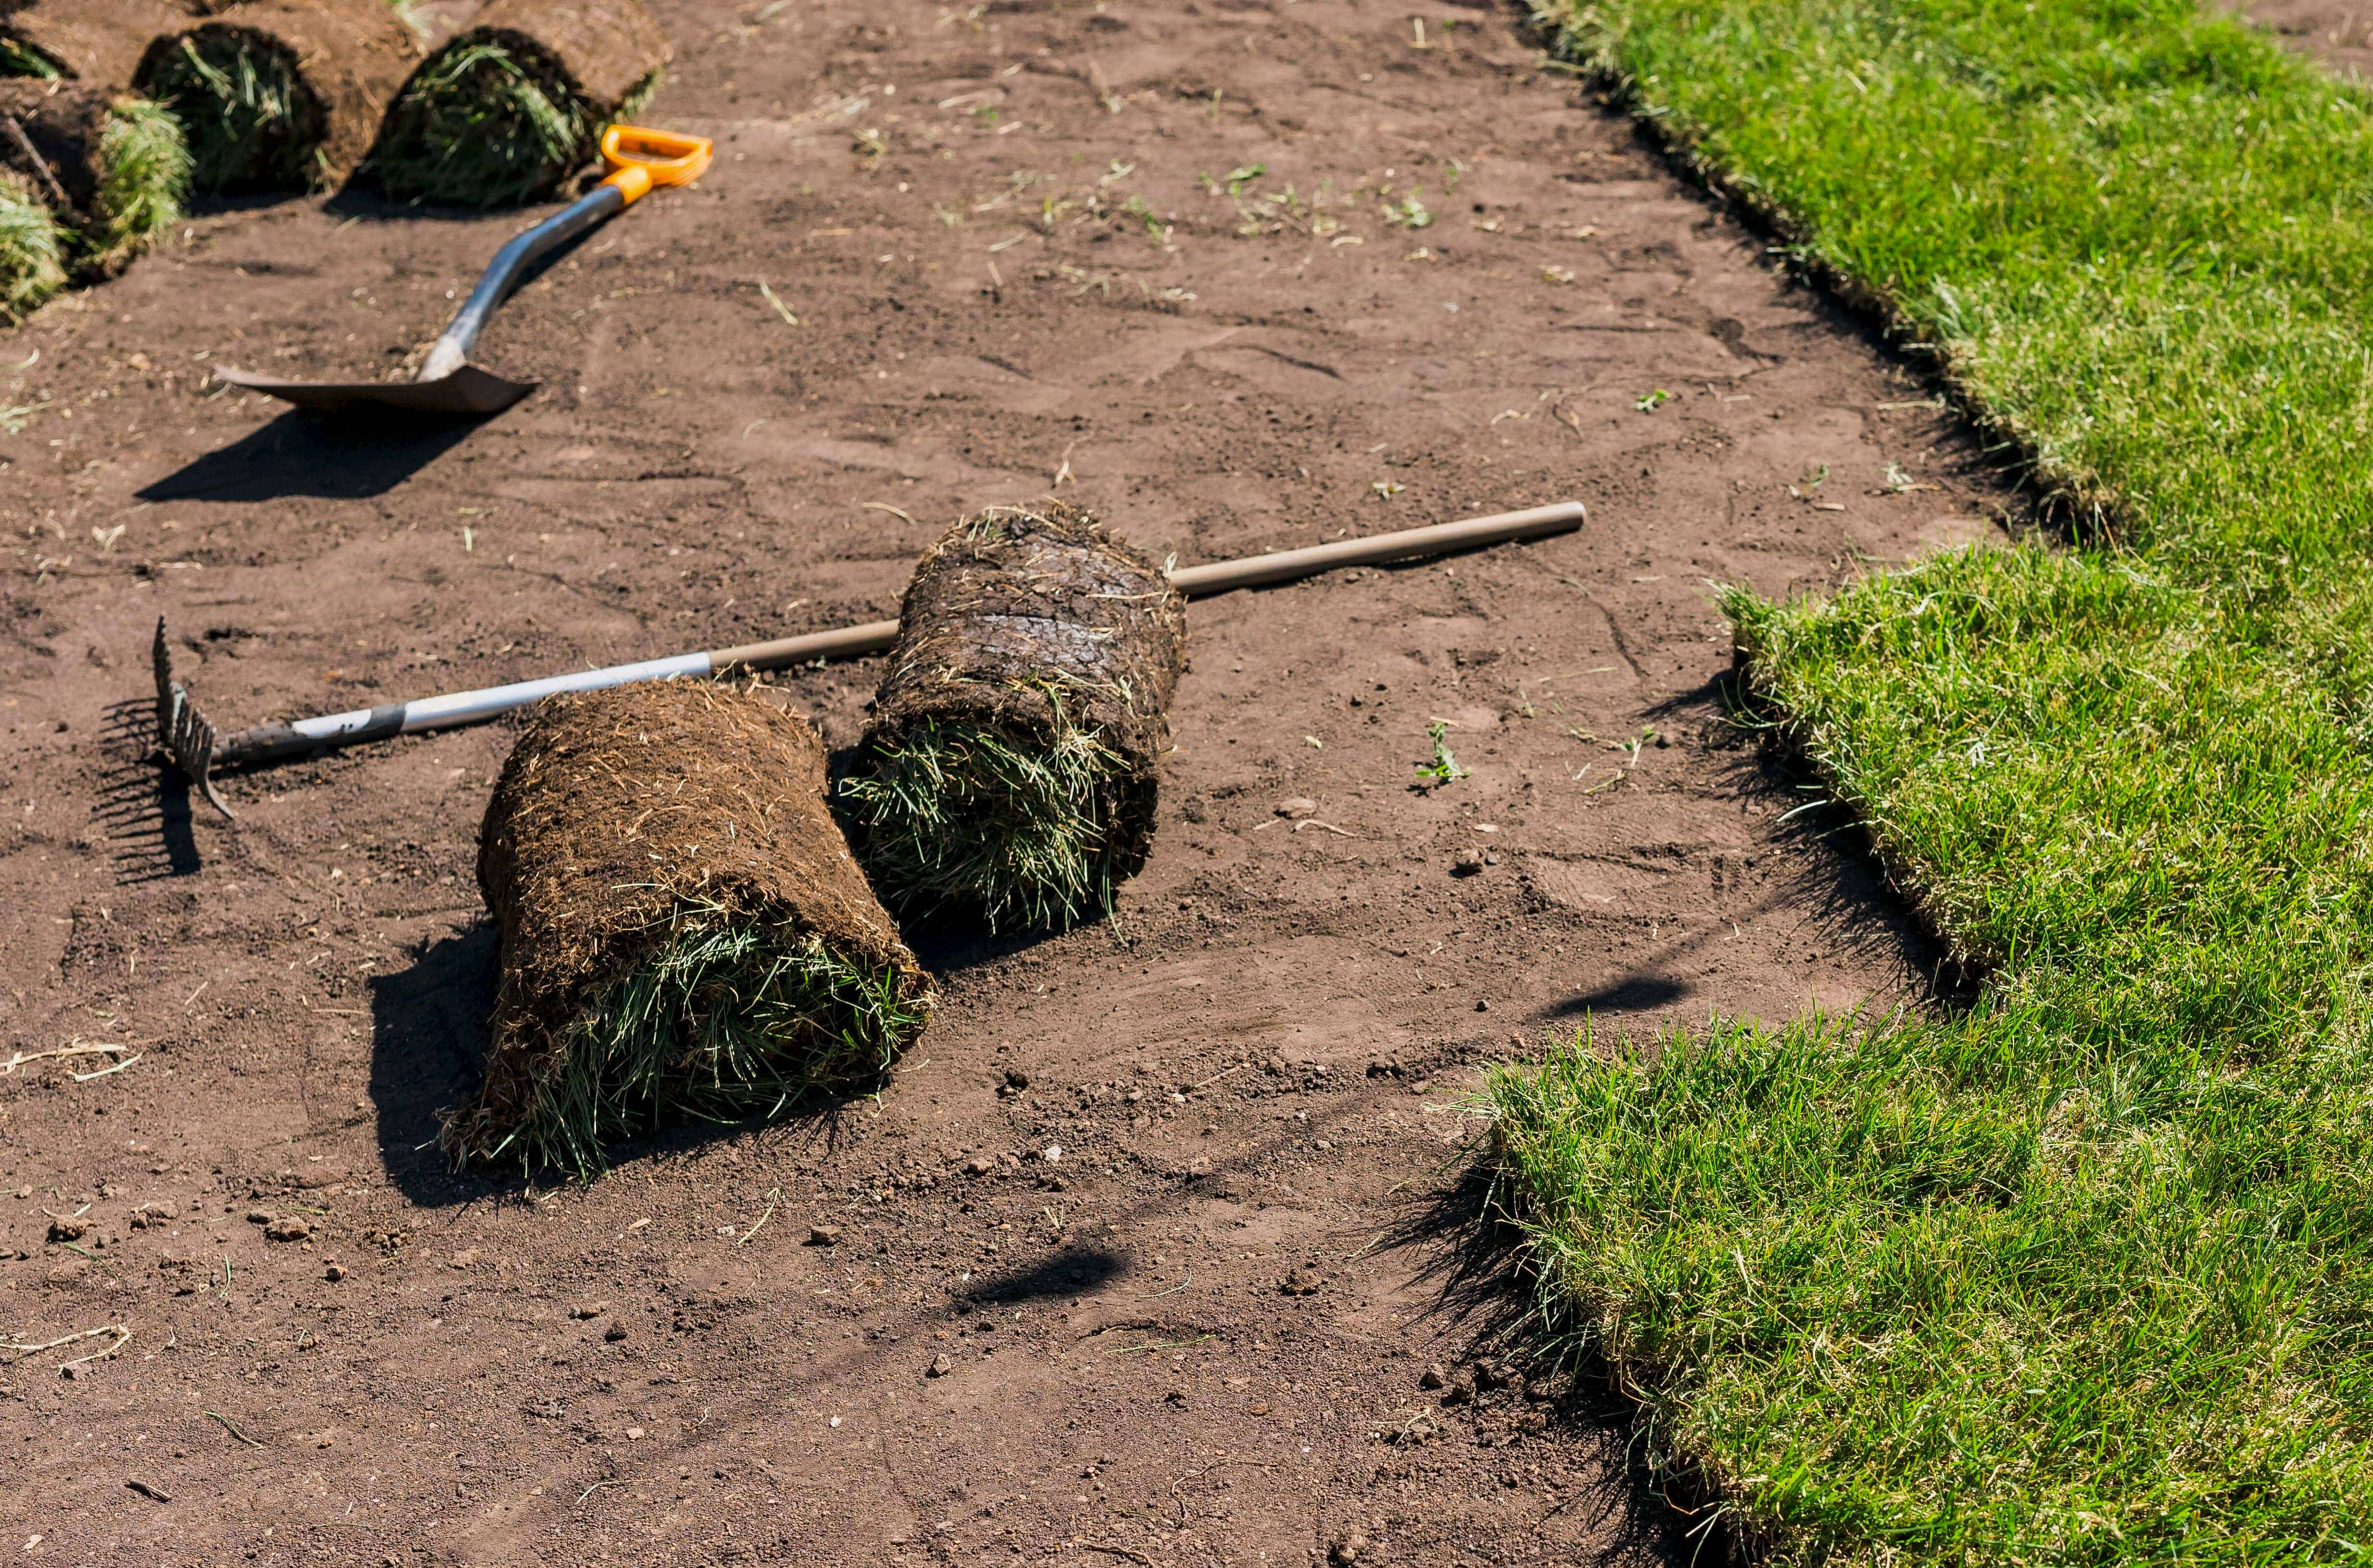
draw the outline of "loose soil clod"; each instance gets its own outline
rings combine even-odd
[[[650,100],[672,51],[658,21],[636,0],[494,0],[469,28],[429,58],[403,87],[370,166],[390,194],[415,201],[487,207],[542,199],[592,156],[603,123],[632,116]]]
[[[812,1094],[875,1083],[922,1026],[934,1002],[928,981],[864,882],[826,806],[824,746],[808,722],[757,696],[687,680],[564,695],[542,705],[507,761],[480,840],[479,882],[501,929],[502,973],[485,1086],[474,1101],[448,1117],[443,1146],[462,1163],[508,1159],[588,1173],[604,1167],[606,1144],[673,1120],[736,1120],[772,1113]]]
[[[392,99],[418,57],[415,38],[383,0],[252,0],[219,10],[201,26],[156,40],[142,60],[137,79],[141,91],[169,105],[185,126],[194,164],[193,183],[201,191],[324,189],[342,182],[370,147]]]
[[[904,916],[976,915],[988,925],[1067,924],[1107,904],[1112,886],[1140,868],[1151,844],[1168,705],[1184,662],[1185,604],[1160,567],[1079,508],[1052,500],[1029,508],[994,507],[959,524],[925,553],[905,595],[899,640],[879,693],[859,770],[840,789],[874,886]]]

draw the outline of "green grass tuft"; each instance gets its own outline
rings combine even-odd
[[[0,169],[0,320],[14,320],[31,311],[65,285],[65,237],[51,208],[14,174]]]
[[[0,36],[0,76],[27,77],[53,80],[61,79],[64,74],[57,64],[36,49],[19,40]]]
[[[558,85],[557,72],[538,69],[501,44],[464,39],[418,71],[391,112],[389,127],[371,160],[371,168],[389,193],[404,200],[473,206],[513,205],[543,199],[590,157],[605,121],[590,103]],[[656,71],[632,92],[619,117],[632,116],[658,90]]]
[[[191,166],[191,188],[202,192],[313,189],[326,181],[321,145],[326,130],[323,108],[302,81],[296,59],[282,46],[258,34],[232,28],[208,26],[184,37],[141,74],[140,89],[170,110],[183,127]]]
[[[123,99],[113,104],[101,141],[102,175],[98,197],[99,229],[86,240],[82,260],[103,270],[147,248],[170,231],[182,215],[181,197],[190,180],[192,163],[178,122],[159,105],[144,99]]]
[[[562,1032],[563,1061],[518,1124],[482,1145],[458,1151],[468,1162],[518,1161],[528,1169],[557,1168],[590,1177],[607,1167],[609,1144],[684,1121],[728,1122],[774,1116],[816,1094],[876,1084],[925,1018],[896,970],[868,972],[826,947],[816,935],[758,925],[720,908],[684,909],[649,958],[597,992]]]
[[[1055,713],[1055,739],[1044,749],[1019,747],[1004,736],[977,725],[941,722],[912,728],[897,747],[871,756],[863,773],[842,780],[839,792],[870,878],[883,900],[903,916],[926,920],[943,915],[976,916],[992,931],[1018,926],[1063,927],[1110,906],[1112,781],[1126,765],[1095,731],[1070,721],[1060,688],[1044,688]]]
[[[1612,0],[1549,13],[1642,115],[1774,220],[1801,261],[1876,307],[2066,506],[2075,546],[1965,550],[1859,581],[1824,602],[1726,596],[1753,689],[1951,947],[1990,977],[1967,1016],[1871,1026],[1720,1024],[1642,1049],[1578,1046],[1492,1083],[1503,1167],[1541,1256],[1546,1310],[1592,1341],[1644,1405],[1658,1462],[1693,1475],[1758,1551],[1783,1562],[2303,1562],[2360,1560],[2373,1545],[2373,100],[2234,21],[2176,0]]]

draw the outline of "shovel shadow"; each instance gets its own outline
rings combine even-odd
[[[400,485],[473,433],[480,420],[380,413],[366,417],[335,418],[288,411],[229,446],[205,455],[135,493],[141,500],[254,503],[289,497],[349,498],[380,496]]]

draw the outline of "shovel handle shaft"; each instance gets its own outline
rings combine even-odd
[[[432,346],[416,379],[430,382],[452,373],[465,362],[492,314],[514,288],[526,269],[538,259],[624,210],[628,202],[625,191],[605,181],[557,214],[515,237],[498,251],[455,317]]]

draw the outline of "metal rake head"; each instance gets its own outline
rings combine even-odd
[[[164,618],[159,618],[152,648],[152,661],[157,694],[158,744],[166,756],[228,820],[236,817],[212,784],[211,772],[216,751],[216,729],[196,707],[186,688],[173,679]]]

